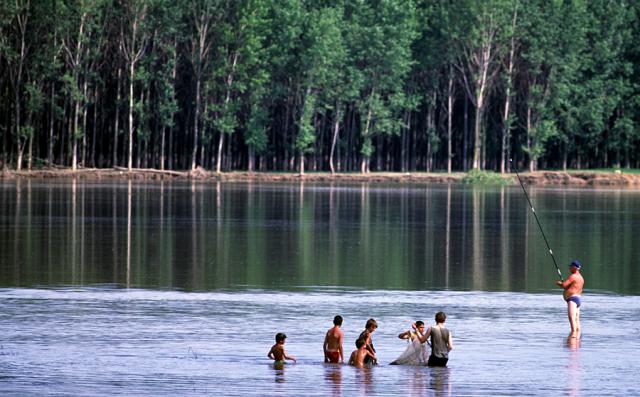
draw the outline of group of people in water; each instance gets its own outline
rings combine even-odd
[[[399,334],[398,338],[410,341],[406,349],[396,360],[390,364],[421,365],[443,367],[447,365],[448,359],[448,353],[453,349],[453,342],[451,333],[444,325],[447,315],[441,311],[435,314],[435,325],[429,326],[420,320],[412,324],[412,328]],[[569,266],[570,276],[565,280],[559,280],[555,283],[564,289],[563,296],[567,304],[567,310],[571,331],[569,338],[580,338],[581,331],[580,318],[581,295],[584,287],[584,279],[580,273],[581,263],[577,260],[573,260]],[[356,348],[349,357],[348,364],[357,367],[377,364],[377,357],[371,336],[378,326],[375,319],[371,318],[366,322],[364,330],[355,341]],[[336,315],[333,321],[334,326],[326,332],[323,347],[325,363],[344,363],[343,339],[344,334],[341,328],[343,320],[342,316]],[[271,348],[268,354],[269,358],[273,359],[276,366],[285,364],[285,360],[296,361],[295,357],[287,354],[284,347],[286,338],[285,333],[277,333],[275,337],[276,342]],[[431,353],[427,354],[426,342],[431,348]]]
[[[449,352],[454,347],[451,333],[444,325],[447,315],[443,312],[438,312],[435,316],[435,326],[425,326],[425,322],[417,321],[412,324],[412,329],[399,333],[398,338],[409,340],[409,345],[403,354],[396,360],[391,365],[406,364],[436,366],[446,366]],[[356,349],[352,351],[347,364],[360,368],[366,365],[376,365],[378,361],[372,339],[372,334],[378,327],[376,320],[371,318],[366,321],[365,328],[355,342]],[[325,363],[345,363],[344,357],[343,342],[344,334],[341,328],[343,319],[340,315],[335,315],[333,322],[334,326],[326,332],[323,347]],[[286,359],[296,362],[296,358],[288,354],[284,347],[287,336],[283,333],[278,333],[275,338],[276,342],[271,348],[268,354],[269,358],[273,359],[276,366],[284,364]],[[431,346],[431,354],[427,356],[425,342]]]

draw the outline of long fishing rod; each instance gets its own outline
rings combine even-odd
[[[517,170],[517,167],[513,167],[513,160],[509,159],[510,163],[512,164],[512,168],[515,172],[531,210],[536,220],[538,226],[540,230],[554,264],[556,268],[561,281],[564,281],[563,277],[555,259],[553,252],[550,246],[537,215],[522,181]]]

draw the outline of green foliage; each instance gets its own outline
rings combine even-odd
[[[316,138],[313,123],[313,116],[315,105],[315,98],[312,94],[307,96],[299,129],[300,130],[296,140],[296,147],[299,152],[303,154],[313,152],[313,145]]]
[[[36,114],[42,111],[44,103],[44,95],[42,91],[41,86],[34,82],[28,82],[25,87],[26,101],[26,105],[27,111]]]
[[[495,170],[500,159],[502,123],[498,117],[504,107],[507,84],[511,89],[511,112],[507,124],[510,134],[509,150],[547,167],[586,167],[637,167],[640,142],[640,3],[623,0],[566,1],[562,0],[462,0],[454,2],[426,0],[214,0],[50,1],[0,1],[0,131],[11,131],[2,151],[14,157],[21,127],[31,124],[35,156],[45,157],[41,151],[50,147],[58,161],[68,161],[70,151],[62,137],[76,121],[86,121],[86,145],[82,153],[96,152],[96,158],[111,158],[122,153],[123,141],[112,142],[117,119],[120,132],[128,120],[123,112],[128,106],[129,64],[137,56],[133,86],[135,145],[148,150],[148,160],[160,152],[160,132],[167,132],[165,154],[182,167],[195,152],[210,160],[218,146],[211,143],[221,134],[233,167],[246,165],[247,154],[261,157],[271,170],[290,169],[293,152],[314,153],[315,169],[327,169],[330,150],[343,170],[369,165],[386,170],[444,165],[448,160],[446,136],[449,80],[453,81],[452,166],[457,170],[467,169],[471,153],[476,154],[475,132],[481,130],[482,163]],[[487,83],[483,109],[478,109],[478,84],[486,70]],[[510,76],[505,75],[513,37],[515,69]],[[483,48],[492,50],[488,69],[478,60]],[[194,110],[197,81],[201,89],[197,122]],[[82,119],[74,121],[76,104],[82,111]],[[195,139],[194,121],[203,127]],[[139,29],[137,38],[132,37],[134,24]],[[482,121],[475,130],[474,119]],[[515,9],[518,21],[512,25]]]
[[[23,141],[24,141],[33,136],[34,132],[33,126],[28,125],[30,126],[21,126],[19,129],[19,138]]]
[[[530,158],[536,160],[541,158],[544,154],[546,146],[546,142],[550,139],[558,135],[558,131],[555,124],[552,120],[542,120],[539,124],[530,131],[531,138],[533,143],[529,148],[525,146],[522,147],[522,151],[528,154]]]
[[[469,184],[486,185],[507,185],[512,183],[512,178],[503,176],[498,173],[488,171],[484,171],[473,169],[466,173],[462,179],[463,183]]]

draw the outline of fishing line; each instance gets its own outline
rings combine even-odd
[[[531,210],[534,216],[541,233],[548,249],[550,255],[556,268],[561,281],[564,281],[563,277],[555,259],[553,252],[550,246],[537,215],[522,181],[517,170],[517,167],[513,167],[513,159],[508,159],[512,165],[511,169],[512,168],[516,174],[525,196]]]

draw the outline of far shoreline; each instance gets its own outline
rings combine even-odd
[[[217,173],[200,168],[190,171],[182,171],[146,169],[106,168],[80,168],[75,171],[69,168],[41,168],[43,169],[17,171],[7,170],[0,171],[0,180],[27,179],[57,179],[108,180],[165,181],[190,180],[204,182],[293,182],[358,183],[407,183],[411,184],[448,183],[469,183],[466,172],[371,172],[367,174],[344,172],[333,173],[327,172],[308,172],[302,175],[297,172],[286,172],[282,171],[264,172],[233,171]],[[532,185],[581,186],[604,187],[631,187],[640,188],[640,174],[608,171],[578,170],[564,171],[521,172],[520,176],[524,184]],[[515,173],[506,173],[502,175],[492,172],[486,172],[494,180],[504,180],[504,185],[518,184]]]

